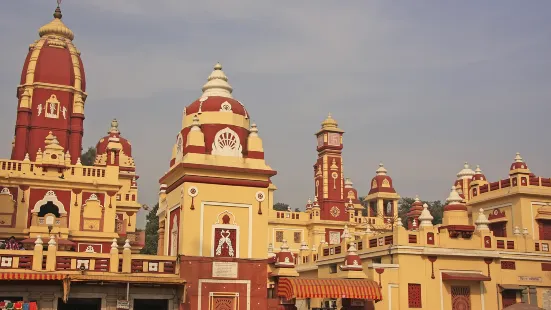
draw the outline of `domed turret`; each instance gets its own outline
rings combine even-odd
[[[423,210],[423,204],[421,200],[420,200],[418,196],[416,196],[415,199],[406,215],[408,220],[407,225],[410,231],[413,227],[413,221],[418,219],[421,214]]]
[[[482,172],[479,165],[477,165],[475,172],[475,173],[472,178],[472,181],[486,181],[486,177],[485,176]]]
[[[371,184],[371,188],[369,194],[378,192],[382,192],[397,193],[393,187],[392,181],[391,177],[387,175],[387,170],[381,162],[379,167],[376,171],[376,176],[372,179]]]
[[[84,110],[86,83],[83,65],[80,57],[80,53],[73,43],[74,33],[63,23],[61,11],[58,5],[55,11],[53,20],[39,29],[40,38],[30,45],[23,67],[17,93],[18,107],[15,138],[12,153],[12,160],[23,160],[26,153],[30,154],[30,160],[34,160],[38,149],[44,149],[44,142],[49,130],[53,131],[62,147],[70,153],[73,165],[80,156],[82,145]]]
[[[475,171],[472,170],[469,165],[467,161],[466,163],[465,161],[463,169],[457,173],[457,178],[454,184],[454,186],[455,186],[459,196],[466,201],[468,201],[470,197],[469,196],[469,188],[472,178],[475,174]]]
[[[530,171],[527,165],[521,156],[519,152],[517,152],[513,162],[510,167],[510,174],[522,173],[526,174],[530,174]]]
[[[203,92],[202,96],[184,109],[182,125],[182,129],[178,136],[173,155],[171,166],[182,160],[183,156],[188,153],[196,153],[235,157],[243,157],[259,159],[264,159],[262,144],[255,124],[251,124],[248,113],[244,106],[232,96],[233,89],[230,85],[221,65],[217,63],[207,82],[202,88]],[[185,149],[188,145],[189,131],[198,130],[201,134],[197,133],[190,148]],[[200,129],[197,123],[196,118],[200,119]],[[202,138],[203,142],[197,140]]]
[[[132,147],[129,141],[121,136],[118,126],[119,125],[117,119],[112,119],[111,126],[108,131],[108,135],[99,140],[96,146],[96,154],[95,165],[101,166],[108,165],[116,165],[128,168],[133,171],[135,170],[135,165],[132,156]]]

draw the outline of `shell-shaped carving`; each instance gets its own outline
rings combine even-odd
[[[212,147],[212,154],[214,155],[229,156],[242,157],[242,148],[239,137],[236,132],[227,127],[218,132],[215,137]]]

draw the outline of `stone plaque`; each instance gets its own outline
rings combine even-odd
[[[542,282],[542,278],[541,277],[529,276],[518,276],[518,280],[520,281],[529,282]]]
[[[238,276],[238,264],[235,262],[213,262],[212,265],[212,277],[223,278],[237,278]]]

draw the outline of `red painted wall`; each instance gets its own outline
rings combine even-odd
[[[239,292],[239,310],[243,310],[247,309],[247,297],[250,296],[250,301],[251,309],[267,309],[267,292],[266,283],[268,275],[267,272],[267,260],[254,260],[225,258],[197,257],[181,256],[180,271],[181,277],[187,281],[188,286],[186,300],[187,302],[179,308],[189,310],[198,309],[198,300],[201,299],[201,309],[209,309],[209,296],[211,292],[218,292],[222,293],[235,292]],[[213,261],[222,262],[236,262],[238,265],[238,275],[237,279],[212,278],[212,265]],[[203,282],[201,286],[201,295],[199,296],[199,279],[207,279],[216,281],[221,280],[230,280],[229,283],[211,283]],[[247,292],[247,285],[244,283],[231,283],[232,280],[250,280],[250,292]]]

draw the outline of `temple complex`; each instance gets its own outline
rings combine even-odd
[[[38,309],[158,309],[185,310],[318,309],[381,310],[385,309],[496,310],[520,303],[551,310],[551,178],[536,175],[518,152],[513,159],[505,179],[489,182],[478,165],[474,171],[467,163],[451,181],[441,224],[436,224],[428,206],[417,198],[403,218],[398,211],[400,197],[385,164],[374,165],[369,189],[356,189],[343,164],[344,131],[330,113],[315,134],[317,158],[313,159],[313,193],[305,193],[305,211],[273,210],[276,172],[266,161],[260,127],[253,123],[245,105],[234,97],[233,89],[220,63],[216,64],[196,98],[183,108],[182,121],[171,150],[166,149],[167,171],[159,176],[157,255],[140,254],[145,235],[136,229],[136,213],[143,207],[138,198],[136,166],[132,157],[132,144],[122,136],[117,119],[112,120],[106,135],[98,140],[94,164],[86,167],[81,161],[86,82],[80,51],[73,45],[75,35],[64,23],[59,6],[52,21],[39,29],[39,39],[30,45],[17,90],[17,115],[11,158],[0,162],[0,300],[30,303]]]

